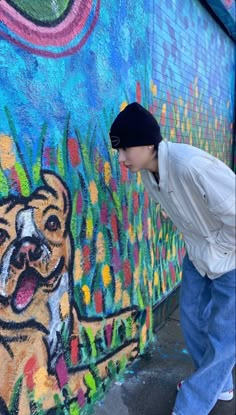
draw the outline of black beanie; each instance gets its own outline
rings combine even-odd
[[[109,134],[112,146],[115,149],[129,147],[141,146],[150,145],[158,145],[162,138],[159,125],[153,115],[138,103],[134,102],[126,106],[124,110],[120,112],[112,124]]]

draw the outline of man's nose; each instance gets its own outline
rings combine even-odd
[[[119,151],[118,159],[119,163],[121,163],[125,161],[126,160],[125,151],[121,149]]]

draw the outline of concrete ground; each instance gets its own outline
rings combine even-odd
[[[122,382],[114,384],[108,392],[103,401],[97,404],[94,411],[94,415],[170,415],[172,411],[176,395],[176,384],[187,376],[192,372],[193,368],[190,357],[187,353],[180,328],[178,309],[168,319],[165,325],[157,330],[155,334],[155,341],[150,350],[147,356],[134,362],[130,367]],[[236,409],[235,399],[230,402],[226,402],[218,401],[215,407],[209,415],[235,415]]]

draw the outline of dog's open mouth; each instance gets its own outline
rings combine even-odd
[[[34,295],[37,290],[39,283],[39,276],[37,272],[33,268],[29,268],[26,270],[21,274],[19,279],[14,293],[12,298],[14,309],[19,312],[24,310],[30,303],[32,300]]]
[[[64,260],[62,257],[55,270],[51,273],[49,277],[45,278],[42,277],[41,274],[31,267],[29,267],[21,273],[17,283],[16,288],[12,297],[12,306],[15,312],[19,313],[26,309],[32,301],[37,290],[41,286],[51,286],[58,278],[61,273],[62,269],[64,265]]]

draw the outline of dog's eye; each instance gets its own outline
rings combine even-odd
[[[55,231],[61,228],[61,225],[59,220],[56,215],[51,215],[47,220],[45,226],[46,229],[53,232],[54,231]]]
[[[0,245],[1,245],[7,240],[5,239],[9,239],[9,235],[7,231],[4,229],[0,228]]]

